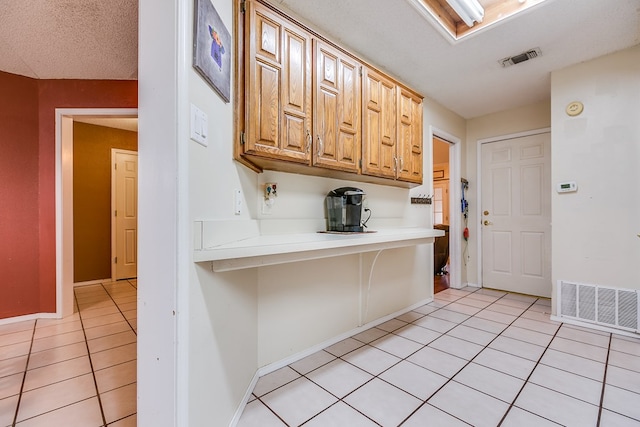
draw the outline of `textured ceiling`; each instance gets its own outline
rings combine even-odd
[[[516,16],[489,27],[454,44],[447,39],[407,0],[272,0],[282,7],[290,10],[306,22],[332,37],[334,41],[357,52],[372,63],[463,117],[470,118],[544,100],[550,98],[550,72],[640,43],[640,0],[548,0]],[[499,59],[515,55],[536,47],[541,47],[542,57],[503,69],[498,63]]]
[[[550,95],[550,72],[640,43],[640,0],[548,0],[520,15],[489,27],[455,44],[448,40],[407,0],[270,0],[327,35],[331,39],[359,54],[368,61],[465,118],[470,118],[547,99]],[[0,0],[0,70],[41,79],[137,79],[137,36],[138,0]],[[535,47],[541,47],[542,57],[503,69],[497,61]]]
[[[138,0],[0,0],[0,70],[39,79],[137,79],[137,50]]]

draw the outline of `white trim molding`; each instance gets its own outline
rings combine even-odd
[[[55,112],[55,185],[56,239],[56,317],[60,318],[73,314],[73,289],[74,285],[73,274],[73,136],[73,117],[138,117],[138,109],[124,108],[77,108],[73,109],[57,108]]]
[[[480,206],[482,206],[482,194],[481,190],[482,186],[482,176],[481,145],[483,144],[524,137],[546,133],[551,133],[551,128],[549,127],[532,130],[486,138],[477,140],[476,147],[476,159],[477,183],[476,188],[477,200],[475,210],[477,214],[476,218],[479,225],[480,211]],[[482,232],[479,230],[477,234],[477,271],[478,287],[483,287]],[[469,285],[473,287],[477,285]]]

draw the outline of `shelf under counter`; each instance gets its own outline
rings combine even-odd
[[[444,236],[444,231],[427,228],[395,228],[378,230],[374,232],[353,234],[307,233],[276,235],[261,235],[194,251],[194,262],[199,263],[210,262],[213,272],[220,272],[309,260],[374,251],[433,243],[435,237]]]

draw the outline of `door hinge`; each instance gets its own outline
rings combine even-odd
[[[114,263],[117,264],[117,257],[114,258]]]
[[[114,217],[117,217],[117,210],[115,210],[114,213]]]
[[[359,75],[362,76],[363,74],[363,70],[362,66],[359,66]]]
[[[241,13],[245,13],[246,11],[245,0],[242,0],[240,3]]]
[[[114,163],[114,169],[117,170],[117,163]]]
[[[240,137],[240,144],[243,145],[245,144],[245,132],[241,132]]]
[[[362,159],[359,159],[359,168],[362,169]]]

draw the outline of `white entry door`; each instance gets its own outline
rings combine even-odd
[[[481,144],[482,204],[480,211],[482,234],[482,286],[486,287],[546,297],[551,297],[551,232],[550,227],[551,209],[550,160],[550,132]]]
[[[113,149],[112,154],[113,171],[112,180],[113,227],[112,234],[112,276],[113,280],[137,277],[137,203],[138,157],[137,152]]]

